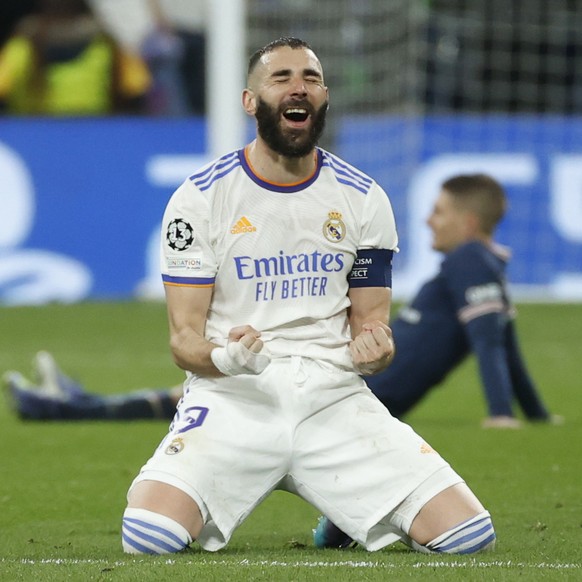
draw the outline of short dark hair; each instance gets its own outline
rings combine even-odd
[[[273,51],[274,50],[281,47],[288,47],[294,49],[305,48],[311,50],[313,50],[307,42],[295,37],[281,37],[256,50],[251,56],[248,63],[247,76],[250,76],[262,56]]]
[[[492,234],[505,213],[507,204],[505,192],[502,186],[492,177],[484,174],[457,175],[442,183],[442,188],[454,198],[457,203],[472,211],[478,216],[482,230],[488,234]]]

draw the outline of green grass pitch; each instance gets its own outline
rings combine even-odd
[[[227,549],[211,554],[196,548],[176,557],[137,558],[123,556],[120,544],[120,521],[128,484],[166,431],[166,421],[123,423],[35,423],[19,421],[0,399],[0,580],[141,580],[267,581],[442,580],[582,580],[582,469],[581,465],[582,419],[581,365],[582,361],[582,305],[526,305],[519,306],[518,328],[529,365],[552,411],[565,416],[565,426],[528,425],[521,431],[484,431],[478,426],[485,410],[473,360],[466,363],[406,420],[458,470],[490,510],[499,536],[496,551],[474,557],[429,556],[413,553],[398,545],[372,554],[360,549],[345,551],[317,551],[311,544],[311,530],[317,518],[317,511],[291,495],[275,492],[237,531]],[[0,372],[13,369],[29,372],[32,355],[39,349],[51,350],[68,373],[79,378],[93,391],[114,393],[133,388],[164,386],[181,381],[182,373],[173,366],[168,350],[165,307],[161,304],[128,302],[0,309]]]

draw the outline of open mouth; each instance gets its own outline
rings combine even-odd
[[[298,123],[305,122],[309,116],[307,109],[298,107],[287,108],[283,113],[283,115],[287,120]]]

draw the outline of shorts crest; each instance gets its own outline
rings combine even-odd
[[[166,446],[165,453],[168,455],[174,455],[180,453],[184,448],[184,443],[182,438],[177,437],[173,439],[167,447]]]

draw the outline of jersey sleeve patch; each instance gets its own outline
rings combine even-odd
[[[195,240],[195,234],[192,226],[183,218],[176,218],[169,223],[166,233],[166,241],[169,247],[174,251],[183,251],[191,247]]]
[[[351,271],[348,277],[349,288],[360,287],[386,287],[391,288],[392,284],[392,260],[394,251],[387,249],[362,249],[358,251]]]

